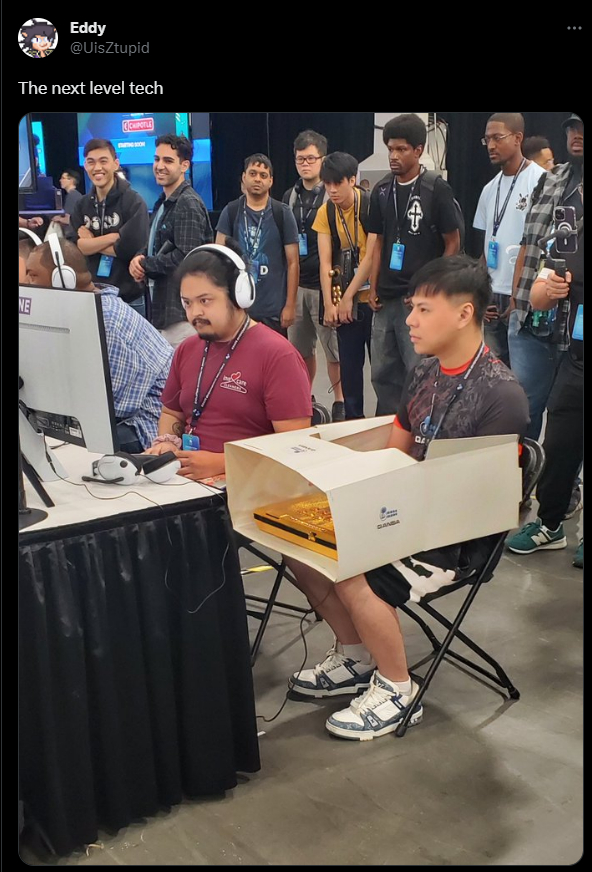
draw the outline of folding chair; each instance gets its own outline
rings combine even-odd
[[[478,674],[470,677],[484,676],[507,692],[510,699],[517,700],[520,694],[497,661],[458,629],[482,585],[491,579],[501,556],[508,531],[495,536],[486,564],[477,576],[463,580],[427,595],[411,607],[408,603],[398,608],[418,624],[432,645],[432,652],[409,668],[412,673],[427,662],[431,662],[415,698],[395,732],[397,737],[404,737],[411,717],[420,704],[442,660],[450,658],[461,663]],[[524,437],[521,457],[522,483],[522,506],[533,490],[542,472],[545,459],[543,448],[534,440]],[[431,605],[433,601],[468,585],[470,590],[452,623]],[[456,637],[495,670],[495,674],[450,649],[451,644]],[[442,642],[437,638],[428,624],[415,612],[414,608],[420,608],[449,631]]]
[[[276,576],[268,598],[245,593],[245,601],[264,604],[263,610],[246,609],[247,615],[261,621],[251,649],[251,665],[254,665],[273,608],[280,608],[303,615],[310,613],[310,608],[305,608],[277,601],[277,596],[284,577],[291,581],[292,577],[283,558],[281,563],[259,549],[254,543],[241,535],[236,534],[238,550],[243,548],[276,570]],[[314,613],[316,622],[322,620],[318,613]]]

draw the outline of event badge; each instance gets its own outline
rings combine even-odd
[[[577,340],[583,341],[583,304],[579,304],[577,309],[576,316],[572,333],[572,339]]]
[[[115,257],[111,256],[102,254],[100,257],[98,268],[96,273],[97,277],[106,278],[110,277],[113,262]]]
[[[487,267],[491,269],[497,269],[498,265],[498,258],[499,246],[498,242],[494,240],[490,240],[488,245],[487,260]]]
[[[308,256],[308,245],[306,233],[298,233],[299,245],[299,256]]]
[[[390,270],[401,271],[403,266],[405,251],[405,245],[400,243],[393,243],[391,257],[389,266]]]
[[[198,436],[185,433],[182,437],[182,444],[183,450],[188,451],[196,451],[200,449],[200,440]]]

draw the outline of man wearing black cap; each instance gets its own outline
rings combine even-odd
[[[555,206],[564,205],[574,206],[577,220],[583,218],[583,122],[577,114],[571,114],[562,124],[567,136],[568,162],[554,166],[553,170],[542,176],[532,196],[531,207],[525,221],[524,235],[514,271],[513,294],[514,309],[509,317],[508,340],[511,366],[528,396],[531,421],[527,435],[536,439],[540,436],[542,418],[558,364],[557,354],[558,346],[553,343],[553,323],[544,312],[535,311],[530,302],[531,288],[538,275],[542,252],[537,242],[552,232]]]

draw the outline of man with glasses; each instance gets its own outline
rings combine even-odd
[[[76,206],[71,217],[71,225],[77,236],[78,249],[87,257],[93,282],[102,282],[118,289],[120,297],[144,316],[144,288],[135,282],[129,272],[130,260],[147,244],[149,231],[148,209],[143,198],[131,188],[129,182],[118,177],[119,161],[112,143],[104,139],[91,139],[84,146],[85,169],[93,185],[89,194],[83,196]]]
[[[77,170],[69,169],[63,172],[59,180],[60,186],[65,195],[65,199],[63,207],[65,215],[61,216],[53,216],[51,223],[62,227],[64,237],[76,242],[77,237],[70,225],[71,216],[77,203],[81,200],[83,196],[78,189],[81,178],[80,174]]]
[[[485,338],[489,347],[506,365],[510,364],[508,346],[508,327],[514,270],[532,194],[545,169],[523,156],[524,118],[520,113],[495,113],[488,120],[482,143],[487,149],[491,164],[501,170],[482,190],[473,223],[474,228],[483,232],[483,258],[487,265],[492,282],[493,304],[488,308],[485,318]]]
[[[327,152],[327,138],[312,130],[306,130],[298,134],[294,142],[295,163],[299,178],[295,185],[287,190],[282,199],[292,210],[298,226],[300,275],[294,324],[288,329],[288,338],[300,353],[306,364],[312,389],[317,368],[316,351],[317,337],[321,343],[326,357],[329,382],[333,389],[335,399],[332,409],[332,421],[344,420],[345,415],[336,330],[319,323],[319,306],[321,293],[319,256],[317,234],[312,228],[319,208],[328,198],[320,176],[321,167]]]

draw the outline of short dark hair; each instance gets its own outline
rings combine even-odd
[[[62,238],[58,240],[58,244],[61,250],[65,265],[70,267],[75,271],[78,280],[82,278],[85,283],[91,282],[91,275],[86,257],[79,249],[74,242]],[[38,246],[34,249],[39,252],[41,265],[46,269],[53,271],[55,267],[51,247],[49,242],[45,242]]]
[[[179,265],[174,276],[174,281],[179,289],[183,279],[188,275],[204,275],[214,284],[227,292],[231,301],[235,303],[230,293],[230,287],[235,284],[239,271],[235,264],[228,258],[215,251],[199,249],[189,253]],[[246,262],[245,256],[237,242],[231,237],[226,237],[225,246],[238,255]]]
[[[62,171],[66,174],[74,181],[76,188],[80,183],[81,179],[81,175],[79,171],[74,169],[69,169],[69,168]]]
[[[320,172],[321,181],[335,184],[339,183],[344,179],[349,179],[357,175],[358,167],[358,162],[356,158],[350,154],[341,152],[333,152],[327,156],[323,162]]]
[[[328,142],[326,137],[310,129],[308,129],[299,133],[294,141],[294,153],[299,150],[303,150],[311,146],[316,147],[320,156],[327,156]]]
[[[85,158],[88,155],[90,151],[98,149],[108,149],[114,159],[117,159],[117,153],[111,141],[99,138],[94,138],[85,143],[83,154]]]
[[[181,162],[186,160],[191,161],[193,157],[193,144],[184,135],[164,134],[156,139],[155,147],[157,147],[162,144],[166,144],[176,151]]]
[[[36,247],[36,244],[32,238],[26,233],[19,229],[19,256],[20,256],[26,259],[32,249]]]
[[[525,127],[524,118],[521,113],[494,113],[489,118],[487,123],[492,122],[497,122],[502,123],[513,133],[524,133]]]
[[[383,129],[383,141],[386,146],[390,139],[402,139],[409,143],[414,149],[420,146],[425,146],[427,135],[427,129],[425,124],[421,118],[412,112],[411,114],[403,114],[389,120],[385,125]]]
[[[264,154],[260,153],[255,153],[246,158],[244,162],[244,172],[252,165],[259,164],[265,166],[270,172],[270,174],[273,178],[273,169],[271,161],[269,157]]]
[[[522,147],[523,156],[529,159],[540,153],[544,149],[550,149],[551,147],[549,142],[544,136],[531,136],[524,140]]]
[[[440,257],[429,262],[419,269],[410,283],[409,294],[412,295],[420,289],[425,296],[431,296],[441,293],[448,297],[461,296],[469,296],[473,302],[475,313],[475,319],[479,324],[483,321],[486,309],[490,305],[492,297],[491,279],[487,267],[482,261],[474,259],[463,253],[449,257]]]

